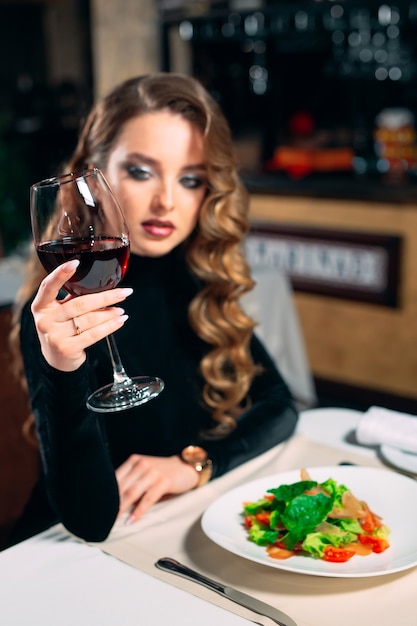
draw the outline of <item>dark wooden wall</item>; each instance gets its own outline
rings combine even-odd
[[[13,374],[11,367],[11,351],[9,345],[9,338],[11,319],[11,311],[7,308],[0,308],[0,315],[0,550],[15,521],[19,516],[34,484],[38,475],[40,463],[38,449],[23,435],[23,425],[30,412],[27,395]]]

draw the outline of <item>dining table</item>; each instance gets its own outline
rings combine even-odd
[[[37,625],[48,626],[86,625],[161,626],[166,624],[240,626],[253,622],[267,626],[272,621],[242,607],[203,586],[157,568],[154,563],[163,556],[173,558],[203,574],[280,609],[300,626],[416,626],[417,563],[382,575],[340,577],[290,571],[251,560],[216,543],[202,528],[204,513],[226,494],[251,481],[305,467],[314,477],[314,468],[352,466],[366,473],[372,467],[391,476],[400,476],[405,486],[414,486],[415,478],[401,474],[381,457],[376,446],[360,446],[355,439],[355,430],[363,412],[337,407],[302,410],[296,431],[291,438],[200,488],[158,503],[135,524],[127,525],[124,519],[119,519],[106,540],[100,543],[87,543],[74,536],[59,524],[0,553],[0,623],[9,626]]]

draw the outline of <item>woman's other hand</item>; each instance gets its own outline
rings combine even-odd
[[[198,482],[198,475],[192,466],[188,465],[181,460],[179,456],[159,457],[135,454],[130,456],[116,471],[116,477],[119,487],[120,505],[119,516],[131,511],[126,523],[133,523],[142,517],[144,513],[165,496],[181,494],[194,488]]]
[[[66,282],[74,273],[78,265],[78,261],[70,261],[61,265],[44,278],[40,286],[31,308],[40,342],[43,356],[52,367],[62,371],[75,371],[86,359],[85,349],[118,329],[123,325],[127,318],[122,308],[113,306],[131,294],[133,290],[118,288],[94,294],[76,297],[69,296],[62,300],[57,300],[57,294]]]

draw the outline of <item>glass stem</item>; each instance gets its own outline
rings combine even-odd
[[[106,337],[106,338],[113,368],[113,377],[115,385],[120,385],[122,384],[127,385],[132,383],[131,379],[127,374],[123,366],[116,343],[113,333]]]

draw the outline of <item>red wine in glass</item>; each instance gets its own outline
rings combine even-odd
[[[94,168],[49,179],[32,185],[30,198],[32,229],[35,247],[39,258],[45,270],[49,273],[62,263],[75,259],[79,260],[79,265],[73,276],[65,283],[64,288],[70,295],[77,297],[115,288],[126,273],[130,251],[130,247],[127,228],[122,211],[110,187],[99,169]],[[164,388],[164,382],[158,377],[140,376],[131,379],[125,372],[113,335],[108,335],[107,341],[113,368],[113,382],[92,393],[87,400],[87,407],[96,412],[121,411],[144,403],[157,396]]]
[[[64,286],[65,290],[73,296],[78,296],[114,288],[124,276],[127,268],[129,257],[129,245],[119,237],[110,237],[100,236],[92,240],[79,237],[79,238],[68,237],[61,240],[56,240],[39,243],[36,247],[37,254],[42,264],[48,273],[54,270],[58,265],[73,259],[78,259],[80,263],[75,273]]]

